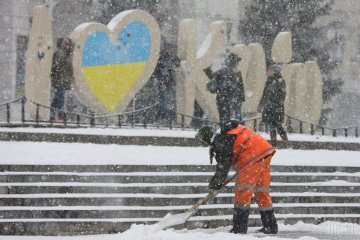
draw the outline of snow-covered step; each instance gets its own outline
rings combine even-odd
[[[15,211],[140,211],[144,210],[149,211],[185,211],[190,207],[187,205],[178,205],[174,206],[170,205],[156,206],[142,206],[138,205],[132,206],[120,206],[116,205],[110,206],[92,206],[76,205],[74,206],[0,206],[0,211],[8,211],[6,210]],[[332,207],[336,208],[343,207],[351,207],[358,208],[360,207],[360,203],[274,203],[273,206],[275,208],[291,208],[296,207],[311,208]],[[220,204],[208,203],[210,204],[203,205],[199,207],[200,210],[219,209],[226,209],[233,208],[233,204]],[[251,208],[256,208],[257,204],[252,203]]]
[[[67,219],[51,218],[36,218],[4,219],[0,219],[0,223],[15,222],[35,222],[39,223],[46,222],[54,222],[58,223],[63,222],[69,223],[84,222],[104,222],[123,223],[127,222],[134,223],[151,224],[160,221],[163,217],[157,218],[147,218],[143,217],[141,218],[107,218],[109,219],[101,218],[75,218],[77,219],[71,218]],[[360,214],[276,214],[277,218],[281,221],[285,219],[304,218],[302,219],[310,218],[314,219],[314,218],[318,219],[327,218],[359,218],[355,221],[360,221]],[[196,216],[192,217],[187,221],[192,222],[197,221],[228,220],[232,220],[233,215],[217,215],[215,216]],[[259,214],[252,214],[248,217],[251,219],[258,219],[260,218]]]
[[[123,183],[179,183],[186,182],[190,183],[195,182],[209,182],[214,173],[215,172],[128,172],[130,173],[116,172],[109,173],[103,172],[81,172],[77,173],[69,172],[26,172],[8,171],[6,172],[0,172],[0,182],[100,182]],[[360,173],[335,172],[333,173],[311,172],[272,172],[271,176],[273,182],[314,182],[336,180],[341,180],[349,182],[360,182]],[[229,175],[233,175],[232,171]]]
[[[190,194],[195,196],[173,195],[155,196],[158,194],[74,194],[34,194],[37,196],[28,196],[32,194],[18,194],[0,195],[0,206],[69,206],[78,205],[93,206],[100,205],[104,206],[113,205],[129,205],[127,206],[139,205],[162,206],[167,204],[170,205],[191,205],[199,199],[203,197],[205,193],[201,194]],[[276,203],[296,202],[301,203],[343,203],[360,202],[360,196],[355,194],[344,194],[342,193],[338,195],[334,194],[318,193],[320,194],[311,193],[304,195],[297,194],[294,196],[288,193],[278,193],[272,193],[273,202]],[[214,201],[220,204],[233,203],[233,193],[229,194],[219,194]]]
[[[164,216],[169,212],[176,213],[174,214],[185,212],[190,206],[181,205],[179,206],[28,206],[10,206],[0,207],[0,211],[3,218],[42,218],[98,218],[100,217],[105,219],[110,218],[138,218],[142,217],[151,218],[159,218]],[[274,208],[277,214],[360,214],[360,203],[317,203],[313,204],[305,203],[275,203]],[[195,216],[207,216],[228,215],[232,214],[233,208],[233,204],[210,204],[199,207],[200,209]],[[251,213],[258,213],[257,207],[254,203],[251,209]]]
[[[0,183],[0,188],[4,189],[9,193],[161,193],[172,194],[181,193],[185,194],[196,193],[206,193],[208,189],[208,182],[193,183],[97,183],[75,182],[7,182],[5,183]],[[319,192],[348,193],[346,192],[360,193],[360,183],[356,183],[337,180],[331,180],[333,181],[321,182],[302,182],[298,183],[274,182],[271,183],[271,191],[276,192]],[[233,192],[233,185],[231,184],[223,189],[223,192]]]
[[[55,166],[47,165],[35,166],[17,165],[13,166],[3,165],[0,172],[0,220],[2,227],[0,233],[45,235],[50,234],[70,234],[94,233],[99,234],[126,230],[135,222],[141,224],[155,222],[169,212],[180,213],[191,207],[195,202],[207,193],[208,182],[214,172],[214,166],[182,166],[148,165],[135,166],[127,165],[91,166]],[[321,222],[325,219],[356,222],[360,219],[355,217],[360,213],[360,168],[329,167],[273,166],[271,189],[274,205],[278,218],[294,223],[300,220],[313,223]],[[187,223],[185,227],[211,227],[227,225],[231,224],[231,218],[234,194],[233,189],[234,183],[230,183],[217,197],[207,205],[202,206],[198,213]],[[260,225],[257,208],[254,206],[251,210],[252,215],[250,225]]]
[[[197,173],[206,172],[214,172],[215,166],[213,165],[0,165],[0,172],[59,172],[80,173],[103,172],[112,173],[147,172],[199,172]],[[301,165],[301,159],[299,159],[299,165],[291,166],[281,166],[277,165],[271,166],[272,172],[282,172],[313,173],[311,172],[327,173],[342,172],[353,173],[360,172],[360,167],[323,166],[305,166]],[[49,162],[51,162],[50,158]]]
[[[110,194],[74,193],[64,193],[60,194],[0,194],[0,206],[84,206],[167,206],[175,206],[182,205],[191,206],[199,199],[203,197],[206,193],[192,194],[128,194],[121,193],[117,194],[108,193]],[[273,203],[355,203],[360,202],[360,193],[318,193],[314,192],[304,193],[271,192]],[[214,203],[221,204],[232,204],[234,195],[233,193],[220,193],[213,201]]]
[[[56,235],[92,234],[105,233],[112,233],[121,232],[129,229],[132,224],[154,224],[162,218],[123,218],[103,219],[99,218],[89,219],[78,219],[40,218],[36,219],[32,218],[22,218],[20,219],[0,219],[1,226],[0,231],[0,235],[54,235],[54,233],[59,233]],[[299,221],[307,223],[320,223],[326,221],[333,221],[359,223],[360,214],[277,214],[278,220],[286,224],[293,224]],[[183,225],[178,226],[175,228],[183,228],[185,227],[189,229],[200,228],[204,228],[224,226],[228,226],[232,224],[232,215],[210,216],[195,216],[191,218]],[[261,222],[259,214],[254,214],[249,216],[249,227],[260,226]]]

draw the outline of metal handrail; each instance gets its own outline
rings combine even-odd
[[[75,115],[76,117],[76,115],[87,118],[91,118],[91,116],[86,114],[79,113],[75,113],[64,110],[51,107],[38,103],[35,101],[31,99],[24,97],[26,100],[35,105],[51,110],[62,112],[66,114]]]
[[[145,119],[147,111],[154,108],[160,104],[158,102],[152,105],[139,109],[132,111],[107,115],[99,115],[95,116],[95,113],[89,115],[87,114],[71,112],[64,110],[55,108],[40,104],[35,101],[24,96],[22,96],[13,100],[2,103],[0,103],[0,107],[2,106],[6,106],[6,120],[9,125],[10,123],[10,104],[17,102],[21,99],[22,107],[22,122],[34,122],[39,123],[38,114],[40,106],[41,107],[51,110],[61,112],[65,114],[65,116],[70,115],[77,116],[77,125],[80,126],[80,117],[90,119],[90,125],[95,127],[95,120],[98,119],[105,118],[118,117],[118,126],[121,127],[122,125],[122,116],[130,116],[131,126],[135,126],[134,119],[134,115],[144,111],[144,116],[143,125],[145,129],[148,124],[147,120]],[[323,136],[325,130],[331,130],[333,137],[337,136],[338,131],[344,131],[344,134],[347,138],[348,134],[348,130],[354,129],[356,138],[358,136],[359,126],[350,126],[337,128],[333,128],[312,123],[300,119],[286,114],[285,115],[290,121],[290,126],[292,126],[291,121],[292,120],[298,121],[300,125],[300,133],[302,133],[303,124],[311,125],[311,134],[314,134],[316,128],[320,128]],[[185,128],[185,117],[197,120],[207,124],[218,124],[218,121],[213,120],[205,118],[197,117],[187,114],[175,111],[171,109],[167,109],[168,112],[172,112],[178,116],[181,116],[181,128]],[[29,120],[25,121],[24,115],[25,103],[26,101],[37,106],[37,116],[35,120]],[[260,117],[256,117],[247,119],[242,119],[246,122],[254,121],[254,129],[257,129],[257,120],[262,119],[261,115]],[[170,128],[173,128],[172,123],[170,123]],[[66,119],[64,119],[64,125],[66,125]],[[48,122],[52,125],[52,121]],[[46,123],[46,121],[41,121]]]
[[[158,105],[159,104],[158,102],[154,104],[141,109],[134,110],[134,111],[119,113],[107,115],[103,115],[95,116],[95,118],[104,118],[120,116],[135,114],[141,112],[148,110]]]
[[[24,97],[19,97],[13,100],[9,100],[11,101],[5,102],[0,104],[0,107],[3,106],[16,102],[22,99]]]

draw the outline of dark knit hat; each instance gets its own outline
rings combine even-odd
[[[273,75],[277,75],[281,74],[281,71],[282,69],[280,64],[272,64],[268,67],[268,71],[269,69]]]
[[[242,58],[235,54],[234,53],[230,53],[226,59],[225,60],[225,64],[228,66],[233,66],[237,64],[238,62],[242,60]]]
[[[211,140],[214,134],[214,130],[212,126],[206,125],[202,127],[197,131],[195,138],[201,141],[205,142],[210,145],[211,144]]]

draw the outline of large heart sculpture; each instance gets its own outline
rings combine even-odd
[[[140,10],[129,10],[121,13],[114,17],[107,26],[97,23],[86,23],[82,24],[75,29],[71,35],[71,37],[75,43],[73,62],[75,81],[75,90],[79,99],[83,104],[92,108],[99,113],[107,113],[120,112],[124,111],[126,107],[134,96],[144,85],[150,77],[156,65],[159,53],[160,43],[160,31],[158,25],[151,15],[144,11]]]

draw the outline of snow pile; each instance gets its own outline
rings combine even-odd
[[[345,235],[349,236],[353,236],[353,239],[360,239],[360,225],[356,224],[348,223],[344,223],[328,221],[318,225],[306,224],[302,222],[299,222],[294,225],[282,225],[281,228],[282,231],[292,232],[297,231],[304,231],[317,233],[331,235],[340,236]]]
[[[189,219],[193,213],[194,212],[190,212],[186,211],[186,212],[179,214],[171,215],[173,214],[169,213],[160,221],[152,226],[153,229],[155,230],[159,230],[172,226],[185,223],[187,219]]]

